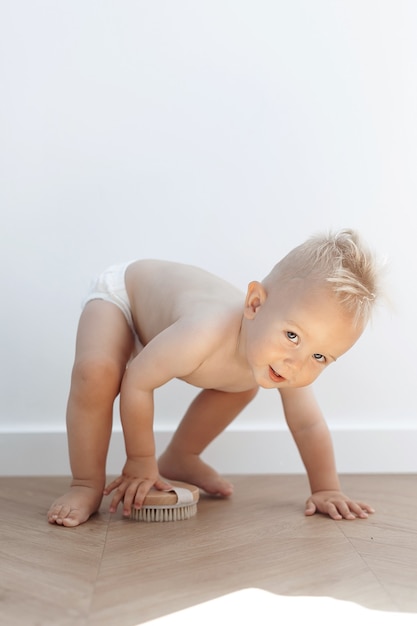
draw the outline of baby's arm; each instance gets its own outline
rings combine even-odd
[[[123,514],[129,517],[132,506],[140,508],[149,490],[154,486],[158,489],[169,489],[170,485],[160,479],[155,453],[155,447],[153,429],[153,390],[140,389],[135,383],[135,372],[141,368],[132,364],[126,372],[123,380],[120,398],[120,410],[126,450],[126,461],[120,476],[105,487],[105,495],[115,491],[110,507],[110,512],[115,512],[120,502],[123,501]]]
[[[132,506],[140,508],[149,490],[154,486],[158,489],[170,488],[169,484],[160,479],[156,457],[153,427],[154,408],[153,395],[154,390],[172,379],[184,376],[194,370],[202,361],[202,353],[206,348],[198,338],[190,323],[179,321],[167,328],[148,343],[129,365],[123,378],[120,395],[120,412],[127,458],[121,475],[109,484],[103,492],[107,495],[115,491],[109,510],[114,513],[122,500],[124,515],[129,516]]]
[[[304,388],[284,389],[280,390],[286,419],[306,469],[312,494],[306,504],[305,515],[313,515],[316,511],[327,514],[334,519],[346,519],[365,518],[374,511],[370,506],[364,503],[354,501],[341,492],[339,479],[337,474],[331,437],[326,423],[311,388]]]

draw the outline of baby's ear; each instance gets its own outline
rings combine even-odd
[[[267,297],[267,293],[264,286],[260,282],[256,281],[253,281],[249,283],[246,296],[244,311],[244,316],[248,319],[253,319],[256,315],[259,309],[264,303]]]

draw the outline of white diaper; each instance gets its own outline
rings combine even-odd
[[[125,271],[132,261],[126,263],[111,266],[101,274],[92,282],[89,293],[82,303],[83,307],[92,300],[99,299],[114,303],[123,313],[132,331],[136,336],[129,300],[125,284]]]

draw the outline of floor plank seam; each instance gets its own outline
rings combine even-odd
[[[106,513],[107,520],[106,521],[106,529],[105,534],[103,539],[103,543],[100,556],[99,556],[96,570],[96,574],[94,582],[92,585],[92,589],[88,611],[87,613],[86,626],[90,623],[90,621],[92,614],[93,603],[94,601],[97,589],[97,586],[102,568],[103,558],[106,550],[108,535],[109,535],[110,525],[113,517],[110,513]]]
[[[401,611],[401,608],[398,602],[368,562],[365,556],[359,552],[357,548],[353,544],[350,538],[344,533],[343,533],[351,546],[353,550],[359,557],[370,573],[374,578],[382,590],[390,601],[395,607],[396,611]]]

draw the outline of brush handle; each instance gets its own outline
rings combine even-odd
[[[177,504],[181,506],[191,504],[198,501],[199,497],[199,488],[191,484],[170,481],[172,485],[172,489],[168,490],[157,490],[152,488],[146,497],[143,506],[169,506]]]

